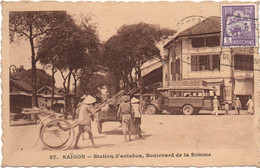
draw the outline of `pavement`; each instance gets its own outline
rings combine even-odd
[[[210,115],[212,113],[203,110],[199,115],[193,115],[189,116],[185,115],[143,115],[142,122],[143,138],[141,139],[133,137],[133,141],[129,142],[123,142],[122,129],[119,122],[109,122],[103,123],[103,129],[102,134],[99,134],[97,130],[96,121],[92,122],[92,131],[94,135],[94,140],[97,148],[93,148],[86,132],[84,136],[86,140],[80,139],[79,144],[80,150],[86,149],[96,151],[100,149],[103,151],[118,150],[131,151],[133,147],[139,150],[145,150],[152,146],[157,146],[162,150],[184,148],[191,149],[226,148],[249,147],[251,143],[254,143],[254,138],[248,138],[253,136],[253,131],[247,131],[253,129],[254,115],[247,115],[247,111],[242,111],[240,115],[235,115],[236,111],[231,111],[229,115],[221,115],[225,112],[221,110],[220,115],[216,116]],[[46,150],[40,140],[35,147],[34,144],[39,134],[37,125],[26,125],[22,126],[11,126],[11,137],[13,145],[11,145],[12,150],[34,150],[32,151]],[[75,133],[77,134],[78,129],[76,126]],[[72,147],[67,150],[74,150]]]

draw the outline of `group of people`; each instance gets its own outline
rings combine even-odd
[[[220,107],[219,100],[218,102],[217,96],[214,96],[213,103],[213,109],[212,114],[214,115],[218,115],[218,114]],[[254,115],[252,114],[254,114],[253,107],[254,106],[253,101],[251,96],[249,96],[248,100],[246,105],[248,109],[248,114]],[[234,105],[236,112],[237,110],[238,115],[240,115],[240,110],[242,109],[242,105],[240,100],[239,97],[236,97],[235,103]],[[225,115],[228,115],[229,109],[229,104],[226,100],[225,105]]]
[[[134,132],[134,134],[140,138],[142,138],[141,130],[140,125],[141,127],[141,118],[142,114],[140,104],[139,106],[139,101],[138,99],[134,97],[131,99],[130,100],[130,96],[123,96],[121,100],[122,101],[119,106],[117,113],[117,118],[122,118],[122,123],[124,139],[125,142],[130,141],[132,141],[131,136],[132,132]],[[128,135],[128,139],[127,137]]]
[[[122,96],[120,105],[119,106],[117,113],[117,119],[122,118],[122,124],[124,139],[126,141],[131,141],[131,135],[133,131],[139,138],[142,138],[141,130],[140,125],[141,127],[141,118],[142,114],[138,99],[133,97],[134,98],[130,99],[130,96]],[[77,110],[78,112],[79,126],[79,130],[76,139],[74,147],[75,149],[79,148],[78,145],[79,140],[81,135],[85,133],[86,131],[89,135],[89,139],[91,140],[93,147],[95,147],[94,139],[93,138],[93,134],[91,130],[91,123],[94,119],[93,110],[94,105],[97,99],[90,95],[84,97],[84,99],[80,104]]]

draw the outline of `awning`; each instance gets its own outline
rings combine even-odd
[[[31,98],[32,94],[30,94],[20,91],[22,92],[18,92],[10,93],[10,96],[30,96]]]
[[[245,81],[235,80],[235,87],[234,94],[237,95],[252,95],[253,93],[253,81]]]

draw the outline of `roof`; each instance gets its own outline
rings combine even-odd
[[[177,89],[182,90],[182,89],[193,90],[199,90],[203,89],[216,90],[214,87],[208,86],[169,86],[171,87],[163,88],[158,88],[159,92],[161,89],[161,91],[166,90],[176,89],[177,91]]]
[[[50,94],[45,94],[47,95],[43,94],[38,94],[36,95],[44,98],[51,98],[53,96]],[[55,95],[54,93],[54,98],[62,98],[64,97],[56,94]]]
[[[14,86],[18,88],[22,91],[28,92],[32,92],[32,88],[33,90],[32,86],[20,79],[10,79],[10,83]]]
[[[45,89],[46,88],[50,91],[52,91],[52,87],[48,86],[44,86],[38,90],[37,93],[38,93]],[[56,88],[54,88],[54,92],[55,94],[59,94],[58,91],[58,89]]]
[[[154,70],[159,68],[163,66],[163,64],[160,59],[156,59],[158,58],[154,59],[148,61],[141,66],[141,75],[144,76],[145,76]]]
[[[19,91],[21,92],[16,92],[10,93],[10,96],[27,96],[31,97],[32,95],[33,94],[29,94],[25,92]]]
[[[216,16],[211,16],[202,21],[189,28],[184,30],[181,32],[165,45],[164,48],[169,46],[173,41],[180,37],[189,36],[199,35],[210,34],[220,33],[221,31],[221,18]]]

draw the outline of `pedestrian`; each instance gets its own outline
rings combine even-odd
[[[137,136],[139,136],[139,138],[142,138],[141,129],[141,119],[142,115],[141,108],[139,104],[139,100],[137,98],[133,97],[131,100],[132,109],[132,113],[134,117],[133,118],[134,128],[136,137]]]
[[[211,114],[215,115],[218,115],[219,102],[216,95],[215,97],[214,95],[213,106],[213,113]]]
[[[236,97],[235,104],[235,108],[238,112],[238,115],[240,115],[240,109],[242,108],[241,101],[240,102],[239,97]]]
[[[225,103],[225,115],[228,115],[229,109],[229,104],[227,100]]]
[[[251,97],[250,95],[248,101],[246,105],[248,108],[248,114],[254,115],[252,114],[254,114],[253,109],[253,105],[254,107],[253,102]]]
[[[132,141],[131,136],[133,126],[132,121],[132,114],[131,109],[130,96],[122,96],[121,101],[122,101],[119,106],[117,113],[117,118],[119,118],[121,114],[122,118],[122,122],[123,132],[125,142],[127,142],[127,135],[128,133],[129,141]]]
[[[93,105],[96,101],[96,98],[95,98],[90,95],[88,95],[83,101],[80,107],[79,112],[79,131],[77,135],[76,140],[74,147],[76,149],[80,148],[77,145],[80,137],[82,133],[87,132],[89,134],[89,138],[91,141],[93,146],[95,146],[93,138],[93,135],[91,129],[91,119],[93,122],[94,118],[93,115],[91,115],[93,111],[92,112]]]

